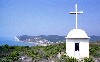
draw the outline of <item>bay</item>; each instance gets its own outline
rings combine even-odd
[[[16,41],[13,39],[0,38],[0,46],[3,45],[8,44],[6,45],[15,46],[13,45],[18,46],[16,45],[21,46],[36,46],[36,44],[32,43],[24,42],[20,41]]]

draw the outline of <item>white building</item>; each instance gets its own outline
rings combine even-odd
[[[72,30],[68,33],[68,34],[66,38],[66,51],[67,55],[71,57],[71,56],[77,58],[77,59],[87,57],[89,57],[89,38],[85,32],[86,31],[84,31],[80,29],[74,29]]]
[[[80,59],[85,57],[89,57],[89,38],[86,33],[86,32],[81,29],[77,29],[77,14],[82,13],[83,13],[83,11],[79,12],[77,12],[77,3],[75,7],[76,8],[76,12],[70,12],[70,14],[76,14],[76,29],[71,30],[68,34],[66,38],[66,51],[67,55],[71,57],[75,57],[76,59]]]

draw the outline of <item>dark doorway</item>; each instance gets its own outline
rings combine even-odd
[[[75,51],[79,51],[79,43],[75,43]]]

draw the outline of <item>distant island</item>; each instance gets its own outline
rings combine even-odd
[[[34,36],[23,35],[21,36],[15,36],[15,40],[17,41],[21,41],[33,43],[43,45],[44,46],[53,44],[58,43],[56,44],[60,43],[64,43],[66,39],[65,40],[65,36],[51,35],[47,35],[49,36],[44,35]]]
[[[15,40],[18,41],[28,42],[42,45],[43,46],[51,45],[52,44],[65,43],[66,39],[65,40],[65,36],[53,35],[46,35],[48,36],[44,35],[34,36],[23,35],[21,36],[15,36]],[[90,38],[90,42],[93,41],[100,41],[100,36],[98,36],[92,35],[94,36],[89,36]]]

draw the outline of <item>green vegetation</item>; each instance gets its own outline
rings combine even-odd
[[[97,58],[100,58],[100,42],[99,41],[97,42],[91,42],[90,45],[90,49],[89,52],[90,50],[90,55]]]
[[[53,60],[59,62],[74,62],[72,61],[77,62],[79,61],[75,59],[76,58],[66,56],[64,55],[61,56],[61,59],[59,59],[57,58],[57,54],[62,52],[65,53],[66,47],[65,48],[65,43],[61,43],[63,44],[58,44],[46,46],[31,46],[33,47],[25,46],[10,46],[6,44],[1,46],[0,47],[0,61],[3,62],[11,62],[16,61],[21,62],[22,58],[29,59],[32,61],[36,61],[36,62],[44,60],[46,61],[47,60]],[[100,42],[96,43],[92,42],[91,44],[90,42],[90,56],[94,58],[94,57],[99,58],[100,58]],[[92,58],[84,58],[84,62],[94,62]]]
[[[0,61],[18,61],[21,56],[25,56],[30,57],[34,60],[39,60],[52,58],[56,56],[58,52],[59,53],[61,51],[65,51],[65,44],[52,45],[48,46],[31,46],[33,47],[25,46],[10,46],[6,44],[7,45],[4,45],[0,46]]]

